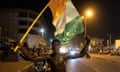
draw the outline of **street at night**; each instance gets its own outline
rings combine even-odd
[[[66,65],[67,69],[66,68],[67,72],[89,72],[87,71],[92,72],[119,72],[120,70],[119,71],[120,63],[120,57],[118,56],[102,55],[95,54],[91,54],[91,58],[85,58],[85,57],[83,58],[71,59],[67,61],[67,67]],[[32,68],[33,66],[32,67],[33,63],[32,62],[22,61],[20,62],[6,62],[2,63],[1,61],[0,68],[1,71],[0,72],[8,72],[10,70],[13,72],[34,72]]]
[[[119,72],[120,70],[119,71],[120,63],[120,57],[114,56],[104,55],[100,55],[92,54],[92,57],[90,59],[86,58],[81,58],[69,60],[67,64],[67,72]]]
[[[0,72],[120,72],[119,68],[120,66],[120,32],[119,28],[120,23],[119,19],[120,15],[120,8],[118,0],[95,0],[41,0],[18,0],[20,1],[12,0],[1,0],[0,9]]]

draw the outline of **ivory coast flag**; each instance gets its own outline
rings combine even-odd
[[[58,6],[60,6],[61,9],[59,9],[59,7],[55,6],[57,7],[54,7],[58,9],[54,9],[55,11],[53,15],[54,18],[53,23],[56,28],[56,33],[55,34],[57,39],[58,39],[63,43],[61,44],[65,44],[69,43],[73,36],[77,34],[84,32],[83,31],[82,21],[79,14],[77,10],[74,6],[71,0],[58,0],[59,1],[63,2],[62,3],[61,7],[58,3]],[[55,0],[53,0],[55,1],[57,0]]]

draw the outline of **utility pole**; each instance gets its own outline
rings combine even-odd
[[[107,33],[108,37],[109,37],[108,42],[109,49],[111,49],[111,34],[109,33]]]
[[[109,34],[109,47],[111,50],[111,34]]]
[[[2,28],[0,26],[0,40],[2,37]]]

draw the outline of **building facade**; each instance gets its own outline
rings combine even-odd
[[[1,35],[3,37],[8,37],[13,39],[17,41],[19,41],[23,35],[24,35],[28,28],[32,23],[34,19],[35,19],[38,14],[39,13],[30,10],[16,9],[0,9],[0,19]],[[25,38],[25,42],[27,42],[29,47],[31,48],[35,47],[39,47],[40,42],[41,44],[45,44],[49,42],[49,39],[54,37],[54,28],[52,26],[48,25],[48,24],[45,20],[44,15],[42,15],[36,23],[32,29],[29,33],[26,39]],[[41,29],[44,29],[44,32],[41,32]]]

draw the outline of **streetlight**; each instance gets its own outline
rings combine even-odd
[[[54,39],[50,38],[50,42],[54,41],[52,40]]]
[[[86,15],[84,16],[89,17],[93,16],[93,14],[92,9],[91,11],[90,9],[86,11]]]
[[[51,44],[53,40],[54,39],[50,38],[50,48],[52,48],[52,44]]]
[[[94,16],[93,15],[93,11],[91,9],[87,9],[89,10],[86,10],[85,15],[80,18],[84,19],[84,23],[85,33],[85,37],[87,34],[87,25],[86,27],[87,22],[87,18]]]
[[[44,35],[45,29],[43,28],[41,28],[40,31],[42,33],[42,37],[43,37],[43,33]]]

